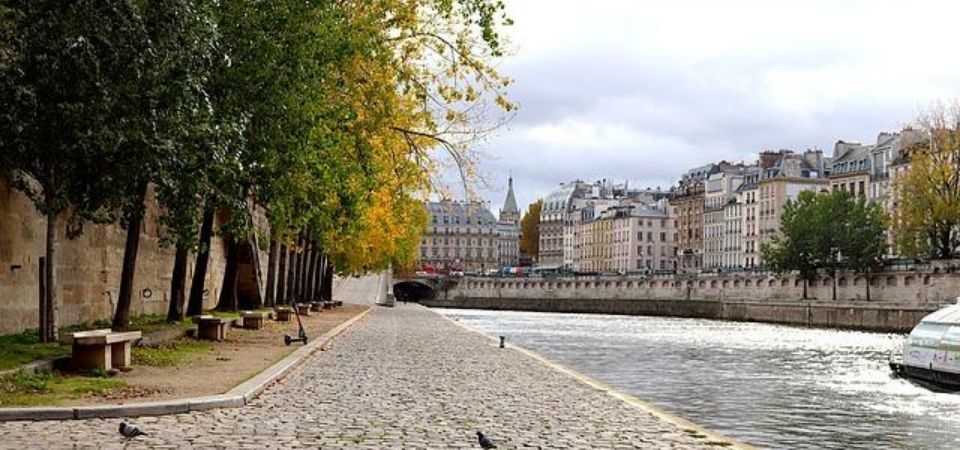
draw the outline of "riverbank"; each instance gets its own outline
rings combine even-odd
[[[937,309],[937,306],[909,306],[864,302],[849,302],[704,300],[568,298],[460,297],[421,300],[422,304],[429,307],[544,312],[660,316],[785,324],[830,328],[888,332],[909,332],[924,316]]]
[[[217,446],[231,448],[295,447],[354,448],[476,448],[476,431],[483,431],[502,448],[709,448],[736,446],[734,442],[716,439],[694,428],[685,428],[596,389],[521,352],[497,347],[488,337],[468,331],[420,305],[400,305],[395,308],[376,308],[367,318],[330,343],[326,351],[319,353],[293,374],[273,386],[245,407],[135,419],[151,435],[138,439],[149,446]],[[63,422],[9,422],[0,424],[6,446],[121,448],[127,444],[116,433],[116,421],[78,420]]]

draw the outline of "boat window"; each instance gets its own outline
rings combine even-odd
[[[950,326],[950,325],[933,323],[921,323],[913,329],[909,337],[909,344],[915,346],[933,348],[939,348],[941,338]]]
[[[945,350],[960,350],[960,326],[954,325],[949,328],[943,336],[941,343],[941,348]]]

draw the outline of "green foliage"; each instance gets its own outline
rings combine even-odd
[[[149,185],[160,205],[164,243],[197,250],[197,230],[204,207],[219,212],[220,234],[238,240],[255,234],[251,204],[263,205],[271,229],[269,238],[289,245],[300,234],[319,244],[341,272],[352,273],[413,264],[426,220],[419,201],[434,188],[446,153],[466,181],[478,178],[476,144],[505,121],[515,107],[505,96],[510,80],[497,71],[495,61],[506,53],[498,28],[511,24],[501,0],[376,0],[368,2],[209,0],[150,0],[133,2],[8,0],[0,8],[0,172],[31,197],[41,212],[69,213],[72,232],[89,220],[136,224],[144,211],[144,194]],[[115,325],[126,326],[127,303],[122,295]],[[133,271],[125,268],[123,280],[130,281]]]
[[[801,277],[807,280],[813,279],[819,270],[848,270],[860,273],[868,273],[880,262],[885,250],[885,228],[886,218],[881,206],[861,198],[856,198],[841,190],[816,193],[810,191],[802,191],[797,198],[786,203],[781,219],[780,234],[761,247],[761,254],[768,267],[776,272],[798,271]]]

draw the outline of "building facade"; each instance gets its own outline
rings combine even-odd
[[[677,267],[676,253],[677,235],[674,225],[675,221],[669,214],[669,206],[666,199],[654,204],[628,204],[607,208],[596,217],[577,224],[578,245],[580,249],[577,265],[581,271],[622,274],[639,272],[648,273],[659,271],[675,271]]]
[[[481,273],[516,265],[519,259],[519,211],[517,207],[511,177],[509,181],[507,195],[498,221],[483,202],[461,202],[448,200],[427,202],[425,206],[429,216],[427,229],[421,242],[420,251],[421,264],[441,270]]]

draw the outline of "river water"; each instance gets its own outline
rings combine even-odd
[[[499,335],[612,386],[728,436],[760,447],[794,449],[911,449],[960,448],[960,394],[935,393],[889,375],[887,353],[904,335],[803,328],[766,324],[677,318],[444,309],[436,310],[492,335]]]

